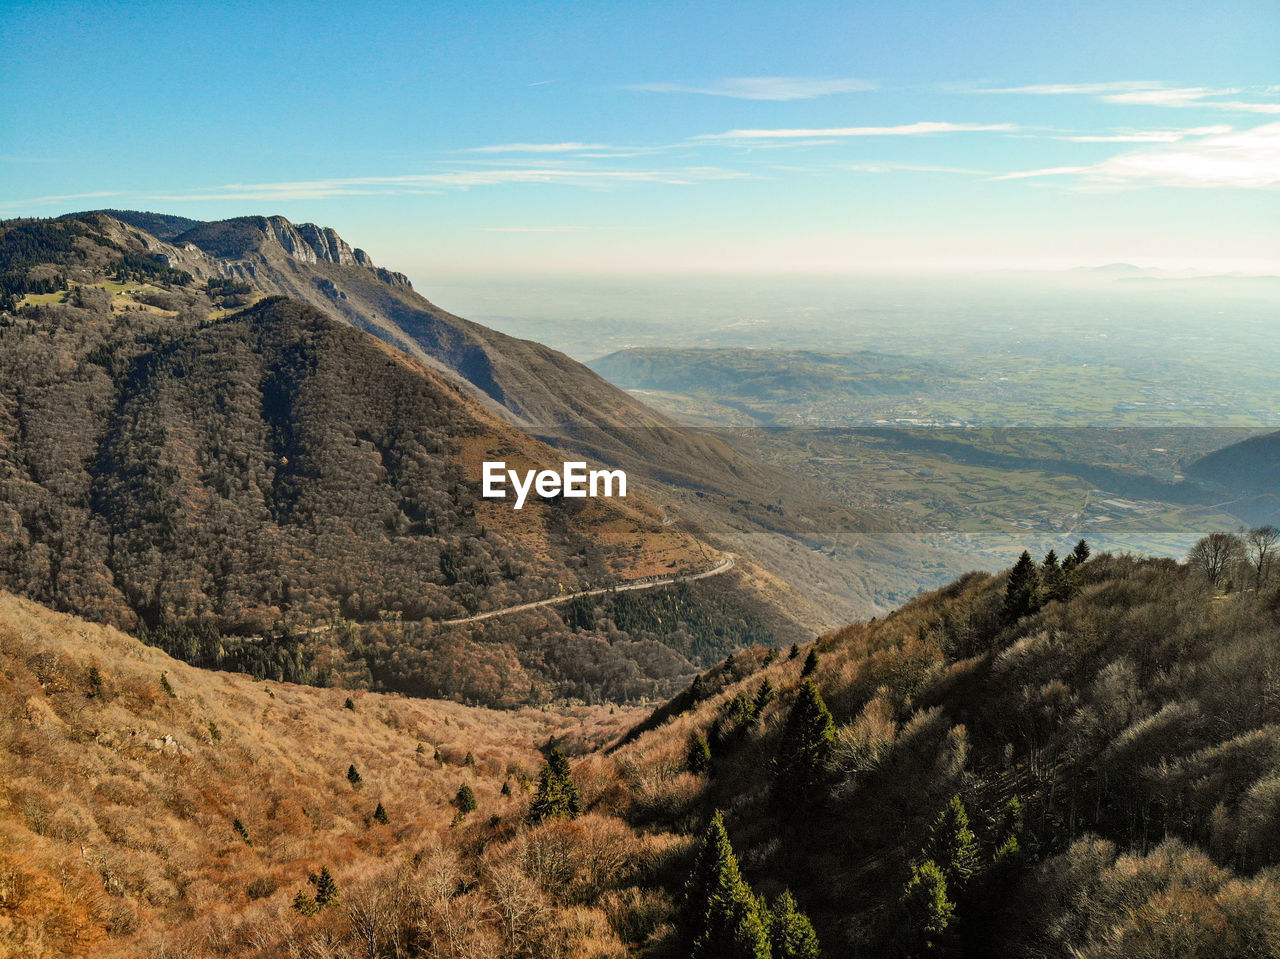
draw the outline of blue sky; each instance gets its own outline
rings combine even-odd
[[[1280,273],[1280,4],[1264,3],[657,3],[16,3],[0,1],[0,216],[47,215],[94,207],[130,207],[208,218],[271,212],[333,226],[380,261],[418,278],[457,273],[684,271],[878,272],[1090,265],[1120,260],[1172,268]]]

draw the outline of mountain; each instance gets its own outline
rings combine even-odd
[[[242,294],[217,283],[216,262],[198,248],[164,245],[105,215],[85,219],[10,225],[0,235],[0,253],[31,249],[44,258],[23,281],[72,286],[67,292],[27,293],[0,330],[0,584],[44,603],[133,630],[187,661],[295,681],[370,686],[505,705],[571,696],[623,700],[666,695],[734,647],[768,635],[787,642],[797,627],[714,548],[665,518],[664,510],[638,488],[624,500],[534,500],[521,509],[479,496],[480,461],[505,458],[512,468],[553,467],[561,456],[477,403],[471,393],[408,355],[297,301],[268,296],[245,310],[216,309],[213,300]],[[658,580],[653,587],[451,625],[474,615],[639,580]],[[662,582],[705,571],[717,576],[664,588]],[[679,617],[659,614],[674,601],[686,611]]]
[[[101,212],[69,215],[56,221],[65,246],[68,231],[84,233],[72,259],[55,244],[23,272],[27,296],[54,296],[53,285],[86,282],[129,250],[137,270],[156,264],[191,276],[218,315],[266,296],[282,295],[308,303],[337,320],[375,334],[465,390],[494,413],[570,457],[618,467],[651,492],[673,521],[733,552],[757,588],[798,621],[816,628],[883,611],[941,578],[902,518],[842,506],[806,481],[764,465],[752,450],[738,451],[732,436],[679,426],[567,356],[536,343],[511,337],[447,313],[418,294],[403,275],[376,266],[366,252],[352,247],[330,229],[309,224],[295,225],[281,217],[245,217],[194,225],[164,242],[137,225],[161,222],[169,234],[178,224],[159,213]],[[23,231],[53,230],[47,221],[26,221]],[[104,250],[90,236],[112,245]],[[40,278],[40,292],[28,285]]]
[[[716,402],[745,412],[764,425],[782,421],[778,413],[810,408],[819,396],[824,403],[839,402],[843,397],[878,396],[899,397],[936,391],[942,383],[943,369],[929,362],[867,351],[845,354],[798,350],[687,348],[631,348],[612,353],[590,363],[590,367],[624,389],[638,391],[662,391],[696,396],[700,402]]]
[[[1280,431],[1248,438],[1210,453],[1196,460],[1187,468],[1187,472],[1198,479],[1213,483],[1225,489],[1275,495],[1280,494]]]
[[[1280,627],[1273,587],[1223,596],[1177,562],[1099,555],[1065,570],[1028,563],[1007,574],[971,574],[878,620],[846,627],[786,655],[756,647],[732,655],[618,740],[637,712],[490,711],[367,693],[352,695],[194,670],[124,635],[0,594],[0,955],[112,957],[181,952],[195,959],[226,955],[469,955],[479,957],[680,957],[710,928],[790,930],[829,956],[1087,957],[1273,955],[1280,936],[1276,782],[1280,780]],[[544,764],[534,748],[552,741],[572,756]],[[468,785],[477,808],[463,815],[460,786]],[[724,883],[720,900],[700,891]],[[317,908],[322,886],[337,895]],[[759,944],[749,956],[779,956]]]
[[[1237,512],[1251,524],[1280,524],[1280,431],[1248,438],[1210,453],[1192,462],[1187,468],[1187,474],[1199,481],[1210,484],[1218,489],[1243,495],[1243,499],[1236,504]]]

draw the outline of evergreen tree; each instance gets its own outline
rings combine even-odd
[[[696,732],[691,732],[688,741],[686,749],[686,763],[689,771],[697,775],[704,775],[710,771],[712,757],[709,743],[704,736]]]
[[[1029,552],[1024,550],[1011,572],[1008,581],[1003,609],[1003,619],[1008,624],[1012,624],[1022,617],[1035,611],[1039,606],[1040,579],[1038,570]]]
[[[249,846],[253,845],[247,829],[243,823],[239,818],[235,818],[232,825],[234,830],[245,844]]]
[[[1041,566],[1042,590],[1045,601],[1064,601],[1069,598],[1071,590],[1070,572],[1075,566],[1074,561],[1070,565],[1064,564],[1059,564],[1056,552],[1051,549],[1047,554]],[[1074,559],[1070,555],[1067,559]]]
[[[773,904],[769,926],[772,959],[820,959],[821,951],[818,939],[810,921],[798,908],[795,900],[789,891],[785,891]]]
[[[801,676],[807,677],[813,674],[817,668],[819,660],[816,649],[811,649],[803,665]]]
[[[555,748],[551,752],[540,776],[538,789],[530,808],[529,819],[534,823],[550,818],[562,817],[572,819],[577,817],[581,811],[579,795],[571,777],[568,760],[559,749]]]
[[[175,691],[167,677],[167,672],[162,672],[160,678],[160,686],[163,693],[167,696],[172,698],[176,696]]]
[[[372,817],[375,822],[385,825],[389,825],[389,817],[382,803],[378,802]]]
[[[835,745],[835,725],[815,683],[811,679],[802,684],[787,720],[780,746],[775,797],[781,804],[802,811],[819,801]]]
[[[457,792],[455,797],[454,804],[460,813],[464,815],[468,814],[477,808],[477,802],[473,791],[469,785],[464,783]]]
[[[336,883],[327,866],[323,866],[318,876],[311,877],[312,881],[316,888],[314,900],[317,906],[321,908],[337,902],[338,898],[338,891]]]
[[[798,657],[799,653],[799,648],[798,644],[793,644],[790,648],[788,658],[789,660],[793,660]]]
[[[1091,551],[1085,540],[1081,539],[1075,546],[1072,554],[1077,564],[1082,564],[1091,556]]]
[[[903,921],[899,928],[902,955],[910,957],[932,955],[943,956],[954,952],[954,935],[951,927],[954,916],[954,905],[948,896],[946,878],[938,865],[929,859],[913,868],[911,876],[904,888],[900,901],[903,912]]]
[[[104,686],[100,670],[95,663],[89,667],[87,678],[87,698],[101,698]]]
[[[512,794],[511,786],[509,781],[504,781],[500,794],[505,797],[510,797]]]
[[[355,705],[353,699],[350,697],[346,697],[343,708],[351,711],[355,711]]]
[[[347,780],[354,786],[359,786],[362,782],[362,778],[355,766],[351,763],[347,772]]]
[[[742,877],[720,812],[716,811],[699,847],[686,889],[684,908],[684,928],[690,959],[770,959],[767,915]]]
[[[292,908],[304,916],[310,917],[316,915],[319,910],[319,907],[314,899],[300,890],[295,896],[292,903]]]
[[[957,794],[950,801],[935,821],[923,852],[923,858],[933,862],[941,869],[946,880],[948,889],[954,894],[961,894],[979,867],[980,862],[976,838],[970,826],[967,812],[961,799]]]
[[[695,703],[705,699],[709,692],[707,682],[703,675],[699,674],[693,680],[690,687],[690,696]]]
[[[775,697],[775,690],[770,680],[766,677],[761,683],[758,689],[753,703],[757,721],[762,718],[763,712],[766,707]]]
[[[721,705],[710,731],[710,740],[714,747],[718,749],[735,738],[741,736],[755,726],[757,715],[753,700],[743,693],[739,693]]]

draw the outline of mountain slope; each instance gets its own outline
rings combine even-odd
[[[267,298],[242,313],[212,310],[210,288],[197,280],[213,263],[203,251],[165,246],[103,215],[88,219],[12,225],[0,234],[0,251],[33,245],[46,260],[29,267],[73,287],[65,293],[26,293],[0,333],[0,582],[44,603],[133,629],[188,661],[299,681],[369,685],[504,704],[561,697],[632,699],[666,695],[737,644],[795,629],[738,570],[681,588],[688,621],[648,615],[668,602],[660,588],[617,601],[549,607],[454,628],[441,622],[637,579],[678,577],[716,567],[721,554],[672,522],[641,489],[622,500],[533,500],[522,510],[479,496],[480,461],[504,458],[512,468],[554,467],[561,456],[477,404],[470,393],[412,358],[297,301]]]
[[[881,619],[826,635],[813,646],[813,667],[755,652],[736,655],[647,721],[630,743],[610,754],[619,775],[634,783],[646,769],[654,778],[609,800],[631,823],[690,832],[719,807],[748,879],[759,893],[789,887],[813,920],[828,955],[1070,957],[1272,955],[1280,944],[1280,804],[1280,616],[1275,593],[1220,596],[1190,569],[1174,562],[1102,555],[1065,576],[1031,566],[1044,583],[1027,593],[1009,588],[1009,576],[970,575]],[[695,734],[710,742],[709,772],[657,780],[656,769],[685,768]],[[929,860],[943,870],[938,900],[913,898],[912,883]],[[796,722],[807,672],[830,714]]]
[[[939,578],[905,517],[851,509],[829,499],[807,481],[763,465],[753,451],[741,452],[730,435],[679,426],[560,352],[492,330],[451,314],[420,296],[402,275],[375,267],[367,254],[346,244],[332,230],[273,217],[245,217],[196,226],[173,240],[177,256],[210,256],[223,274],[249,286],[258,295],[282,294],[308,302],[335,318],[374,333],[464,386],[498,414],[567,454],[619,467],[658,496],[672,515],[738,553],[759,586],[804,623],[827,626],[887,609]]]
[[[585,754],[571,764],[578,811],[540,821],[530,817],[535,743],[548,736],[582,749],[618,731],[602,714],[486,711],[364,694],[343,709],[342,694],[195,671],[121,635],[0,595],[0,955],[137,955],[141,949],[178,948],[193,959],[223,955],[380,954],[677,959],[688,955],[699,912],[683,905],[703,828],[719,808],[747,890],[777,903],[786,888],[813,922],[826,955],[907,957],[935,953],[1004,959],[1271,956],[1280,944],[1280,819],[1276,784],[1280,776],[1280,622],[1275,595],[1219,594],[1176,562],[1099,555],[1060,580],[1041,566],[1042,588],[1009,591],[1010,576],[970,575],[879,620],[838,630],[788,658],[757,647],[716,666],[614,748]],[[289,906],[323,865],[337,881],[339,902],[312,915]],[[449,800],[460,783],[471,785],[479,810],[455,821]]]
[[[365,904],[370,881],[415,862],[421,936],[455,937],[479,955],[500,936],[488,913],[491,893],[478,890],[455,899],[451,886],[429,901],[426,884],[438,869],[474,884],[482,873],[467,848],[493,830],[483,825],[492,815],[519,821],[531,782],[544,762],[537,748],[555,742],[573,754],[611,737],[628,711],[495,711],[370,694],[347,694],[196,670],[128,637],[0,592],[0,956],[28,959],[60,957],[283,955],[337,938],[355,948],[360,938],[346,911]],[[318,892],[307,880],[324,866],[336,880],[340,902],[310,918],[289,908],[295,895]],[[459,818],[454,797],[467,784],[479,808]],[[571,928],[557,937],[572,942]]]
[[[1231,493],[1242,494],[1244,498],[1235,504],[1236,512],[1252,524],[1280,524],[1280,431],[1252,437],[1210,453],[1192,463],[1186,472],[1195,479]]]

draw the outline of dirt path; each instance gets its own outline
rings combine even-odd
[[[564,594],[560,596],[507,607],[457,619],[439,621],[439,625],[459,625],[481,621],[511,613],[569,602],[577,598],[612,593],[643,590],[684,582],[698,580],[721,574],[733,568],[736,562],[733,553],[725,553],[723,559],[715,566],[707,570],[693,574],[679,575],[641,582],[623,584]]]

